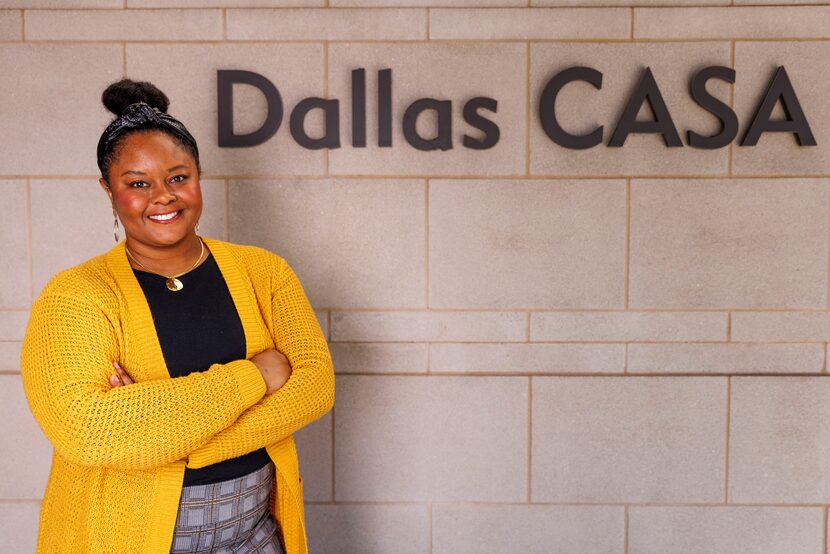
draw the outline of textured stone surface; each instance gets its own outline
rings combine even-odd
[[[49,472],[53,449],[30,412],[19,375],[0,375],[0,436],[14,439],[3,442],[3,455],[0,459],[0,473],[3,477],[0,481],[0,501],[8,499],[42,499]],[[13,552],[11,549],[3,552]]]
[[[631,198],[629,296],[630,306],[640,308],[825,308],[827,303],[828,181],[821,179],[713,179],[709,180],[634,180],[631,184]]]
[[[310,552],[325,554],[356,554],[393,552],[397,554],[426,554],[429,550],[429,517],[428,508],[423,505],[397,505],[345,504],[341,503],[334,505],[307,505],[305,511]]]
[[[491,40],[514,39],[624,39],[629,37],[631,11],[623,8],[569,9],[549,9],[505,8],[501,9],[438,8],[430,10],[429,35],[431,39],[468,39]]]
[[[632,506],[629,510],[629,552],[633,554],[679,554],[691,552],[705,552],[711,554],[732,554],[738,552],[750,552],[759,554],[804,553],[822,551],[823,516],[821,508],[789,508],[756,506],[738,507],[715,506],[669,507]]]
[[[0,257],[3,261],[4,271],[0,272],[0,308],[28,308],[30,301],[29,242],[27,230],[27,207],[25,183],[21,180],[2,180],[0,184],[0,190],[3,194],[3,201],[0,205]]]
[[[317,180],[285,179],[233,181],[229,183],[230,236],[232,241],[261,245],[284,257],[294,268],[301,280],[314,307],[364,308],[397,306],[403,308],[423,307],[425,303],[425,245],[424,184],[422,180],[376,180],[370,179],[340,180]]]
[[[830,379],[823,377],[736,377],[732,379],[731,391],[729,453],[729,500],[735,502],[793,504],[826,503],[830,497],[830,469],[826,463],[830,452],[830,439],[824,429],[824,424],[830,416]]]
[[[429,188],[429,238],[430,308],[551,308],[568,307],[610,308],[624,306],[625,225],[625,182],[621,180],[513,180],[431,180]]]
[[[338,376],[335,410],[335,500],[340,501],[453,501],[522,502],[527,494],[528,387],[526,378],[512,377]]]
[[[171,41],[213,40],[222,38],[222,15],[220,10],[181,10],[177,9],[159,10],[108,10],[28,10],[24,13],[26,40],[149,40],[162,42]]]
[[[532,399],[532,500],[539,502],[719,502],[724,496],[724,435],[726,416],[726,378],[711,377],[534,377]]]
[[[306,9],[233,9],[227,10],[227,38],[231,40],[369,40],[421,40],[426,39],[427,15],[424,9],[395,8],[374,10],[345,8],[334,10]]]
[[[4,147],[0,151],[0,175],[94,175],[98,173],[95,156],[96,145],[100,135],[112,118],[100,102],[100,95],[107,85],[121,77],[122,67],[122,50],[120,45],[109,43],[5,43],[0,46],[0,75],[14,75],[14,81],[8,81],[0,94],[2,101],[2,125],[0,133]]]
[[[578,506],[539,506],[468,504],[451,504],[443,503],[433,506],[433,554],[475,554],[483,552],[521,552],[527,554],[548,554],[552,552],[601,552],[611,554],[624,554],[624,516],[622,507]]]

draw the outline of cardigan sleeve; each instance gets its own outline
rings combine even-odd
[[[234,422],[241,412],[258,401],[266,392],[266,383],[256,366],[250,360],[236,360],[226,364],[213,364],[207,371],[197,372],[181,377],[136,382],[128,387],[112,387],[107,378],[115,372],[111,362],[119,359],[119,340],[114,325],[106,313],[91,300],[63,294],[51,293],[40,296],[33,304],[21,351],[21,376],[28,403],[35,419],[60,456],[76,464],[124,469],[148,469],[182,459],[191,451]]]
[[[329,349],[312,307],[296,274],[285,260],[269,252],[272,270],[277,277],[273,282],[271,297],[271,316],[274,323],[275,347],[287,357],[292,368],[292,375],[281,388],[268,395],[242,413],[235,423],[220,432],[204,445],[190,452],[186,467],[199,468],[248,453],[281,440],[328,412],[334,404],[334,371]]]

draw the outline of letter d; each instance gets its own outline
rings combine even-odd
[[[217,71],[218,142],[218,147],[250,147],[263,143],[269,139],[277,132],[283,117],[283,104],[277,88],[265,77],[257,73],[243,70],[221,70]],[[233,133],[233,84],[247,84],[258,88],[263,94],[266,100],[267,108],[266,117],[260,128],[251,133],[239,135]]]

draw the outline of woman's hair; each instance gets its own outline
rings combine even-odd
[[[103,179],[109,184],[109,170],[113,162],[118,157],[123,140],[132,133],[158,131],[164,132],[191,155],[195,162],[197,170],[201,173],[198,148],[195,141],[183,124],[168,114],[169,98],[151,82],[122,79],[111,84],[103,91],[101,99],[105,107],[116,116],[103,133],[98,144],[98,163]]]

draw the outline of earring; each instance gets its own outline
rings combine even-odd
[[[195,227],[195,231],[198,232],[199,230],[199,224],[198,221]]]
[[[117,216],[115,211],[113,207],[114,225],[114,234],[115,242],[118,243],[119,241],[119,228]]]

